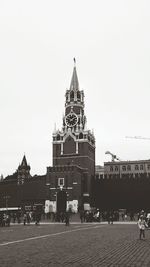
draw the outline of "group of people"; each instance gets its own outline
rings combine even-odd
[[[115,221],[119,221],[121,219],[122,221],[126,221],[127,219],[127,214],[125,213],[121,213],[120,215],[118,211],[111,211],[113,210],[108,211],[104,211],[100,212],[98,208],[97,210],[79,210],[81,223],[86,222],[95,222],[108,221],[109,224],[112,224],[114,220]],[[130,218],[131,221],[135,220],[133,212],[132,214],[129,214]]]
[[[23,217],[23,221],[24,225],[29,224],[30,224],[30,223],[33,219],[32,212],[24,212]]]
[[[24,225],[29,225],[31,221],[32,222],[35,222],[36,225],[38,225],[41,219],[41,212],[39,211],[35,211],[33,212],[29,211],[19,212],[18,214],[16,213],[12,213],[5,211],[7,212],[0,212],[0,227],[9,226],[10,226],[11,221],[12,223],[16,223],[16,221],[19,225],[22,221]]]
[[[147,217],[144,211],[145,210],[142,210],[139,214],[138,224],[139,232],[139,239],[141,240],[143,237],[145,240],[145,229],[148,228],[149,228],[150,224],[149,226],[149,221],[150,219],[148,215]]]
[[[40,223],[41,217],[41,212],[35,211],[37,212],[33,212],[29,211],[31,212],[24,212],[23,217],[23,222],[25,226],[26,224],[29,225],[31,221],[32,222],[35,222],[35,225],[38,225]]]
[[[53,215],[53,221],[57,222],[61,222],[66,224],[66,226],[69,226],[70,220],[72,213],[71,211],[68,211],[64,212],[58,212]]]
[[[146,214],[143,209],[138,215],[138,221],[139,235],[139,239],[145,238],[145,229],[150,227],[150,214]],[[80,210],[79,212],[81,223],[86,222],[91,222],[95,221],[96,222],[100,222],[101,220],[101,215],[99,210],[93,211],[88,211]],[[28,224],[29,226],[30,222],[35,222],[36,225],[38,225],[41,219],[41,212],[37,211],[35,212],[27,211],[23,213],[23,223],[24,225]],[[0,212],[0,226],[2,227],[6,226],[10,226],[11,218],[15,224],[16,218],[18,218],[15,214],[11,214],[3,212]],[[61,222],[65,223],[66,227],[70,225],[70,218],[72,214],[68,211],[64,212],[56,213],[55,217],[55,221]],[[115,213],[112,211],[110,211],[105,214],[105,220],[108,221],[108,224],[112,224],[115,219]],[[22,222],[21,221],[21,216],[19,216],[19,217],[18,223]]]
[[[138,215],[138,220],[139,236],[140,240],[143,238],[145,238],[145,229],[150,227],[150,214],[146,215],[146,214],[143,209]],[[80,210],[80,217],[81,223],[86,222],[91,222],[95,221],[100,222],[100,214],[99,210],[95,211],[96,212]],[[108,221],[108,224],[113,224],[113,222],[114,220],[118,221],[120,216],[112,211],[107,211],[105,215],[104,220]],[[122,221],[126,221],[128,217],[126,213],[121,213]],[[134,214],[132,211],[129,216],[131,222],[135,220]],[[118,215],[116,220],[116,215]]]
[[[7,213],[0,213],[0,226],[2,227],[6,226],[10,226],[10,221],[11,219],[9,214]]]

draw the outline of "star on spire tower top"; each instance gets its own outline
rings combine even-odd
[[[76,66],[76,60],[74,57],[73,61],[74,59],[74,67],[72,77],[70,86],[70,90],[74,90],[75,91],[79,90],[79,84],[77,75]]]

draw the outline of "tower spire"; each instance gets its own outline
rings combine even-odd
[[[73,61],[74,59],[74,65],[72,77],[70,86],[70,90],[77,91],[79,90],[79,84],[77,75],[76,66],[76,60],[74,57]]]
[[[25,154],[25,152],[22,160],[21,166],[27,166],[27,162]]]

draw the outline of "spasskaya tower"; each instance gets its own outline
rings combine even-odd
[[[91,131],[87,129],[87,120],[84,111],[84,91],[80,90],[76,67],[76,63],[74,58],[74,66],[70,86],[65,95],[65,112],[63,118],[62,125],[62,129],[60,130],[55,129],[53,133],[53,167],[47,167],[47,181],[50,186],[50,204],[52,205],[52,201],[55,197],[56,202],[54,206],[54,210],[59,210],[59,203],[57,203],[57,195],[60,190],[65,192],[67,197],[66,200],[66,208],[71,207],[75,210],[86,203],[86,204],[90,204],[91,200],[92,191],[92,182],[94,181],[95,171],[95,140],[94,135]]]

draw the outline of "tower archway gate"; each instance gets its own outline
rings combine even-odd
[[[57,192],[57,204],[56,202],[57,212],[61,213],[59,212],[66,212],[67,204],[67,193],[65,191],[61,190]]]

